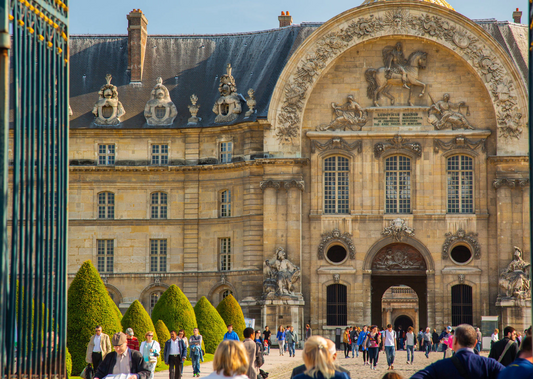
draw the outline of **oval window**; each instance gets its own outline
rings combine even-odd
[[[472,254],[469,248],[465,246],[461,245],[457,246],[455,246],[451,251],[450,256],[453,261],[459,264],[464,264],[469,262],[472,258]]]
[[[334,245],[329,248],[326,255],[327,259],[333,263],[342,263],[347,257],[347,253],[346,249],[342,246],[338,245]]]

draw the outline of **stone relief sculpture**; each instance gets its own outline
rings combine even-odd
[[[373,262],[372,268],[379,270],[421,270],[427,268],[421,256],[410,252],[400,250],[394,251],[390,248],[385,251],[377,255]]]
[[[265,265],[267,277],[263,283],[264,291],[263,297],[288,295],[294,296],[294,285],[300,278],[300,268],[288,260],[286,252],[281,246],[276,249],[276,257],[275,261],[266,260]]]
[[[422,51],[414,51],[406,60],[403,53],[403,46],[401,42],[397,42],[396,46],[387,46],[382,50],[383,62],[384,66],[377,69],[370,68],[365,71],[365,78],[368,83],[367,92],[367,96],[372,100],[375,107],[380,107],[378,100],[382,95],[390,99],[391,105],[395,105],[395,98],[388,92],[391,86],[402,86],[409,90],[408,104],[412,107],[411,96],[412,89],[408,85],[422,87],[422,92],[417,96],[422,97],[426,89],[426,84],[418,80],[419,76],[419,69],[426,69],[427,59],[427,53]]]
[[[345,130],[359,130],[367,123],[367,113],[355,100],[353,95],[348,95],[346,104],[340,105],[336,103],[331,103],[335,118],[328,124],[317,127],[318,131],[334,130],[340,129]]]
[[[93,108],[92,112],[96,117],[93,124],[104,126],[121,124],[120,117],[124,115],[125,111],[122,105],[118,99],[118,94],[117,87],[111,84],[112,76],[107,73],[106,78],[107,84],[101,87],[100,91],[98,91],[99,97]]]
[[[482,152],[486,152],[486,139],[473,140],[469,139],[463,135],[460,135],[451,140],[446,142],[442,140],[438,139],[434,139],[434,150],[437,154],[440,150],[447,151],[458,149],[466,149],[475,150],[480,147]]]
[[[416,142],[411,142],[407,139],[405,139],[397,133],[392,139],[385,142],[379,142],[374,145],[374,154],[377,159],[386,151],[392,149],[401,150],[405,150],[409,151],[413,153],[419,158],[422,154],[422,147],[420,143]]]
[[[459,242],[465,242],[474,249],[474,259],[481,259],[481,247],[477,239],[478,234],[473,232],[467,232],[463,229],[459,228],[456,233],[447,232],[445,235],[446,239],[443,245],[442,250],[442,259],[448,259],[451,246],[455,245]]]
[[[446,92],[443,96],[442,100],[435,102],[431,96],[432,105],[428,111],[428,121],[438,130],[450,127],[454,130],[459,129],[475,129],[461,112],[462,107],[466,107],[466,115],[470,116],[469,108],[464,101],[457,103],[450,102],[450,95]]]
[[[191,105],[188,105],[189,113],[190,111],[191,116],[188,120],[188,124],[196,124],[201,120],[197,116],[200,106],[201,105],[197,104],[198,99],[197,95],[193,94],[192,94],[190,98],[191,102]]]
[[[511,189],[520,187],[521,188],[528,187],[530,184],[530,179],[528,178],[522,178],[518,179],[512,178],[498,178],[493,181],[493,185],[495,189],[498,189],[502,187],[506,187],[511,188]]]
[[[246,102],[249,109],[245,114],[245,118],[249,118],[251,115],[255,113],[255,107],[257,103],[255,99],[255,93],[253,89],[251,87],[248,91],[248,97],[246,98]]]
[[[410,237],[414,237],[415,233],[413,228],[408,227],[406,221],[400,218],[398,218],[390,221],[390,226],[384,228],[383,232],[381,233],[383,236],[390,237],[399,242],[403,239],[404,236]]]
[[[163,85],[163,81],[161,77],[157,77],[157,83],[154,87],[151,93],[151,98],[147,103],[145,107],[144,114],[148,125],[160,126],[167,125],[172,125],[178,113],[176,107],[172,101],[167,87]]]
[[[522,133],[522,123],[521,121],[522,117],[522,113],[514,109],[512,111],[505,113],[498,113],[497,121],[498,123],[499,136],[505,138],[514,138],[519,139]]]
[[[514,246],[514,257],[508,266],[500,275],[499,284],[504,296],[509,298],[526,299],[531,297],[530,287],[531,285],[531,281],[529,277],[530,264],[526,262],[522,259],[522,250],[518,247]]]
[[[318,249],[318,259],[324,259],[325,255],[325,250],[326,246],[332,242],[337,241],[344,245],[348,247],[350,259],[355,259],[355,246],[352,239],[353,235],[350,233],[346,232],[342,234],[338,228],[332,230],[334,231],[323,233],[321,236],[321,240]]]
[[[226,123],[234,121],[242,111],[241,100],[237,92],[236,82],[232,74],[232,69],[231,64],[227,64],[227,73],[223,75],[220,79],[219,91],[221,95],[219,99],[216,102],[213,108],[213,112],[217,115],[214,122],[217,123]]]
[[[312,140],[311,149],[312,153],[316,153],[316,150],[322,151],[333,150],[339,150],[352,151],[356,149],[358,153],[362,153],[362,141],[355,141],[351,143],[346,142],[343,138],[333,138],[324,143],[321,143],[315,140]]]

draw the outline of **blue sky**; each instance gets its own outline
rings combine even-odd
[[[171,0],[102,0],[80,1],[70,1],[70,34],[127,34],[127,22],[126,15],[134,8],[140,8],[145,14],[148,20],[148,34],[206,34],[244,32],[269,29],[278,27],[277,17],[282,11],[290,11],[294,23],[309,22],[323,22],[346,10],[361,4],[363,0],[350,1],[346,0],[329,1],[319,0],[293,0],[289,1],[275,0],[262,1],[248,0],[199,0],[193,1]],[[455,10],[472,19],[495,18],[500,21],[511,20],[513,11],[518,8],[524,12],[522,22],[527,24],[527,0],[448,0]]]

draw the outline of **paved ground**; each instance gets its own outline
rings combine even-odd
[[[388,371],[386,357],[384,352],[379,353],[377,368],[375,371],[370,369],[368,365],[363,365],[361,352],[358,358],[344,358],[344,351],[338,351],[337,360],[338,364],[349,370],[353,379],[379,379]],[[279,355],[278,349],[271,349],[271,354],[265,357],[265,363],[262,369],[270,374],[268,379],[289,379],[293,368],[302,364],[301,350],[296,350],[296,357],[292,358],[286,352],[283,357]],[[431,353],[429,359],[426,358],[423,352],[415,352],[414,365],[406,365],[406,351],[397,351],[395,356],[394,371],[406,378],[408,378],[416,372],[433,362],[442,358],[444,353]],[[201,365],[201,377],[204,377],[213,371],[212,361]],[[182,378],[187,379],[192,378],[192,366],[185,366]],[[168,371],[164,371],[155,374],[155,379],[168,379]],[[489,353],[483,353],[486,357]]]

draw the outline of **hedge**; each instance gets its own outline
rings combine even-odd
[[[162,320],[170,331],[175,330],[177,333],[180,329],[184,329],[188,339],[193,334],[193,330],[197,327],[197,322],[193,307],[188,299],[176,285],[172,285],[162,294],[154,307],[152,311],[152,321],[156,324],[158,320]]]
[[[225,322],[217,311],[204,295],[197,303],[194,308],[195,313],[200,333],[202,335],[205,346],[205,350],[207,353],[214,354],[217,347],[222,340],[224,335],[227,330]]]
[[[155,325],[155,331],[157,334],[158,341],[160,345],[161,349],[161,353],[160,356],[164,358],[164,348],[166,341],[170,339],[170,333],[167,327],[163,321],[162,320],[158,320]]]
[[[67,378],[70,378],[72,373],[72,357],[67,347],[66,350],[66,357],[65,362],[66,368]]]
[[[157,334],[153,323],[150,317],[141,303],[136,299],[130,306],[124,315],[121,321],[122,326],[122,330],[125,334],[126,329],[132,328],[134,332],[140,343],[146,340],[145,336],[146,332],[150,331],[154,332],[154,340],[158,341]]]
[[[111,305],[111,300],[98,272],[90,261],[85,261],[80,268],[69,288],[67,299],[67,345],[72,356],[72,375],[79,375],[86,364],[85,359],[87,346],[91,337],[94,333],[95,326],[101,325],[104,333],[108,334],[111,338],[113,334],[121,331],[122,327],[115,311]]]
[[[246,327],[242,310],[239,304],[234,297],[230,294],[220,302],[216,309],[224,321],[226,325],[233,324],[233,329],[239,336],[240,340],[244,340],[243,331]]]

